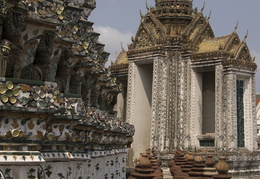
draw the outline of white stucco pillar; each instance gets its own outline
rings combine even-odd
[[[153,76],[152,95],[152,101],[151,112],[152,116],[151,121],[151,137],[150,148],[152,149],[159,150],[158,145],[159,147],[159,131],[160,129],[158,125],[160,124],[159,119],[158,107],[159,103],[159,93],[160,93],[158,88],[160,76],[160,67],[159,69],[160,62],[159,58],[155,58],[153,62]]]
[[[225,142],[223,147],[231,151],[237,149],[237,99],[236,101],[237,95],[236,97],[237,92],[237,88],[236,75],[233,73],[231,72],[226,75],[226,79],[225,83],[226,87],[226,104],[225,108],[226,114],[226,118],[224,118],[221,129],[222,128],[223,130],[219,134],[223,140]]]
[[[256,125],[255,103],[255,87],[254,80],[255,82],[254,76],[250,76],[250,77],[245,79],[244,82],[244,121],[245,141],[245,146],[248,150],[253,151],[255,148],[256,150],[257,144],[256,140],[257,138],[256,127],[257,123]]]
[[[222,134],[223,122],[223,105],[222,101],[223,97],[223,65],[218,65],[216,66],[215,67],[215,146],[219,149],[223,148],[223,138],[221,132]]]
[[[197,138],[197,136],[201,134],[202,130],[202,77],[201,73],[197,73],[196,71],[192,69],[191,72],[191,101],[190,106],[191,111],[190,116],[190,137],[191,145],[194,149],[194,147],[198,148],[199,146],[199,142]]]
[[[135,96],[135,86],[136,72],[137,68],[135,63],[133,62],[129,62],[128,79],[128,83],[127,100],[127,116],[126,121],[131,124],[134,125],[134,114]]]

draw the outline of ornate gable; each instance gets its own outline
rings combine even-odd
[[[155,45],[157,41],[158,37],[157,30],[154,25],[155,24],[150,24],[146,22],[145,22],[144,18],[147,19],[147,17],[144,17],[140,26],[138,30],[135,38],[131,40],[133,41],[133,42],[131,46],[130,45],[130,49],[134,49],[141,48],[150,47]]]
[[[235,59],[242,60],[250,62],[252,62],[252,58],[247,45],[244,41],[241,43],[240,43],[237,49],[237,50],[234,54]]]

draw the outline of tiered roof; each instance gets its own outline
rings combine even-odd
[[[192,58],[193,62],[205,59],[219,57],[219,59],[225,59],[230,61],[224,63],[227,64],[235,62],[232,60],[244,60],[243,67],[253,71],[256,69],[256,65],[252,59],[245,40],[241,41],[238,36],[235,29],[230,35],[219,37],[215,37],[212,29],[209,23],[209,17],[205,17],[203,14],[204,7],[198,12],[197,8],[193,9],[191,0],[155,0],[155,7],[147,7],[148,11],[146,15],[141,14],[141,23],[137,31],[136,36],[132,38],[132,44],[129,45],[128,58],[130,59],[140,53],[154,53],[155,51],[159,51],[166,47],[172,46],[172,47],[177,45],[183,51],[189,52]],[[111,66],[117,66],[116,62]],[[235,68],[240,68],[237,64]]]

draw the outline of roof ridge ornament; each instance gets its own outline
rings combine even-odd
[[[206,2],[204,0],[203,6],[201,10],[202,13],[205,7]]]
[[[249,32],[249,30],[247,30],[246,34],[243,40],[244,43],[246,43],[246,40],[248,36]]]
[[[149,8],[147,0],[146,1],[146,6],[148,13],[150,10],[150,8]]]
[[[125,51],[125,49],[124,49],[122,41],[120,43],[122,51]]]
[[[236,33],[239,23],[239,21],[237,21],[236,25],[233,32]]]
[[[208,21],[211,17],[212,10],[211,12],[211,9],[208,17],[207,19]]]
[[[142,10],[139,10],[140,16],[142,19],[144,16],[141,11]]]

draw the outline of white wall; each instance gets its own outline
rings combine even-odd
[[[133,138],[134,140],[132,147],[134,150],[134,161],[141,155],[139,154],[143,152],[150,146],[151,122],[151,108],[152,86],[152,80],[153,74],[152,76],[153,69],[152,64],[148,65],[141,65],[137,66],[135,85],[136,86],[135,91],[134,119],[135,130],[135,134]]]

